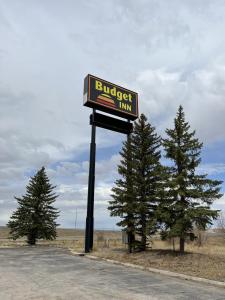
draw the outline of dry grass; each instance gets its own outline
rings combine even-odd
[[[57,229],[57,239],[52,241],[38,240],[38,245],[44,245],[61,247],[70,248],[74,248],[78,249],[82,252],[84,245],[84,230],[75,229],[64,229],[61,228]],[[0,225],[0,247],[18,247],[22,246],[27,245],[26,240],[26,238],[21,238],[15,241],[9,238],[9,232],[8,228],[2,226],[2,228]]]
[[[225,282],[225,239],[218,236],[207,236],[204,240],[203,246],[199,247],[196,242],[190,242],[186,244],[186,255],[181,255],[177,252],[172,251],[173,247],[172,242],[167,242],[161,241],[158,237],[154,237],[152,245],[152,248],[145,252],[143,252],[128,254],[127,251],[126,245],[122,244],[122,237],[121,232],[109,231],[95,231],[93,255],[97,256],[140,265],[147,267],[157,268],[176,272]],[[84,230],[64,229],[58,229],[58,236],[56,240],[52,241],[38,241],[38,244],[44,245],[61,247],[73,249],[77,251],[83,252],[84,248]],[[26,244],[25,239],[21,239],[16,242],[8,239],[8,229],[0,227],[0,246],[4,247],[21,246]],[[178,250],[178,241],[175,241],[175,249]]]
[[[9,229],[7,227],[1,226],[0,227],[0,239],[4,239],[9,237]]]
[[[172,251],[172,243],[161,241],[157,238],[153,240],[152,248],[145,252],[143,252],[128,254],[123,245],[119,244],[115,247],[104,247],[104,251],[102,247],[95,248],[94,255],[101,257],[118,260],[124,262],[128,262],[146,267],[149,267],[167,270],[190,275],[195,276],[216,280],[223,281],[225,282],[225,240],[218,237],[209,237],[202,247],[198,247],[195,242],[189,242],[186,246],[186,251],[185,255],[181,255],[176,251]],[[178,243],[176,240],[175,246],[178,250]]]

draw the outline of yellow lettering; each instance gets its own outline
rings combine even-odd
[[[132,110],[131,105],[127,104],[127,110],[131,112]]]
[[[110,88],[106,86],[103,87],[104,93],[109,94],[110,94]]]
[[[108,86],[103,84],[101,81],[95,80],[95,89],[99,91],[102,91],[106,94],[110,95],[117,98],[118,101],[128,101],[132,103],[132,94],[123,93],[123,92],[117,90],[117,87],[113,87],[111,88]],[[131,109],[131,105],[124,103],[120,103],[119,106],[121,108],[129,111],[133,111]]]
[[[121,106],[121,108],[126,110],[126,105],[127,107],[126,103],[123,103],[122,101]]]
[[[123,95],[123,99],[126,100],[128,99],[128,96],[125,92]]]
[[[102,83],[101,82],[96,80],[95,82],[95,86],[96,90],[102,91]]]
[[[112,96],[116,96],[116,87],[115,87],[111,89],[111,94]]]
[[[132,110],[132,106],[126,103],[120,102],[119,105],[120,108],[124,110],[126,110],[131,112]]]
[[[118,91],[117,94],[117,98],[120,102],[122,100],[122,96],[123,96],[122,92]]]

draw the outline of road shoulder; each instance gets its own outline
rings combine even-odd
[[[129,263],[119,261],[105,258],[88,254],[86,254],[74,251],[73,249],[69,249],[72,254],[75,255],[84,256],[89,259],[98,260],[102,260],[110,263],[124,266],[141,270],[149,271],[150,272],[181,279],[186,280],[202,283],[208,284],[213,286],[225,288],[225,282],[222,282],[208,279],[179,273],[173,272],[166,270],[158,269],[154,268],[146,267],[140,265]]]

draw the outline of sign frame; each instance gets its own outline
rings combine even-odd
[[[111,114],[130,120],[135,121],[138,117],[138,93],[135,92],[105,80],[95,76],[88,74],[84,80],[84,90],[83,94],[84,106],[86,106]],[[113,107],[112,103],[107,103],[107,99],[103,98],[102,101],[97,101],[99,94],[95,100],[93,94],[97,91],[93,91],[93,87],[91,90],[91,80],[94,80],[111,87],[105,87],[109,89],[115,89],[116,93],[120,92],[120,96],[124,98],[126,95],[126,98],[131,97],[129,98],[131,110],[134,105],[136,110],[131,112],[124,110],[126,109],[118,108],[115,104],[113,105],[117,107]],[[125,108],[127,104],[124,101],[128,101],[128,99],[121,99],[120,105],[121,105],[122,101]],[[111,96],[108,101],[114,102],[116,96]],[[102,97],[103,97],[101,93],[100,95]],[[106,96],[108,95],[102,94]]]
[[[117,132],[125,134],[130,134],[133,130],[133,125],[131,122],[127,122],[120,119],[110,117],[103,114],[97,113],[95,112],[90,115],[90,125],[96,125],[94,126]]]

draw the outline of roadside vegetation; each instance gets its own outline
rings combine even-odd
[[[95,231],[93,254],[97,256],[141,265],[147,268],[152,267],[217,280],[225,281],[225,215],[211,207],[215,200],[222,197],[221,188],[222,181],[209,179],[207,174],[199,174],[198,167],[201,161],[201,150],[203,146],[195,136],[195,131],[190,131],[190,125],[186,122],[183,109],[180,105],[174,121],[174,128],[167,129],[164,140],[156,133],[156,129],[150,124],[143,113],[135,123],[133,132],[123,144],[121,152],[121,161],[118,167],[118,177],[112,189],[112,199],[109,203],[109,209],[111,216],[121,217],[117,224],[122,231]],[[55,186],[51,185],[43,167],[32,177],[26,188],[26,194],[21,197],[15,197],[18,202],[18,208],[12,215],[8,223],[8,228],[0,226],[0,247],[18,247],[28,244],[33,245],[65,247],[73,251],[84,252],[84,230],[60,229],[56,222],[59,212],[53,205],[58,196],[54,193]],[[217,230],[209,230],[213,223],[217,225]]]
[[[220,192],[222,181],[209,179],[206,174],[199,174],[197,169],[201,161],[201,150],[203,145],[195,136],[195,131],[190,130],[190,125],[186,122],[184,112],[181,105],[174,120],[174,127],[171,129],[166,129],[166,137],[162,140],[157,134],[154,127],[149,124],[146,117],[142,114],[138,120],[134,124],[134,128],[133,132],[123,146],[121,153],[121,161],[118,167],[119,178],[116,182],[112,190],[112,199],[109,203],[109,209],[112,216],[120,217],[121,221],[117,223],[127,234],[128,238],[128,247],[129,253],[137,251],[145,251],[153,234],[159,233],[162,239],[166,240],[175,238],[179,238],[179,252],[184,255],[185,249],[185,242],[196,239],[195,230],[206,230],[218,216],[219,211],[211,208],[211,206],[215,200],[221,198],[223,194]],[[161,150],[167,160],[163,167],[160,162]]]
[[[18,206],[16,210],[12,215],[7,225],[10,230],[10,234],[11,238],[15,240],[21,237],[26,236],[28,245],[35,245],[37,240],[37,239],[41,239],[52,240],[56,238],[56,227],[59,225],[55,222],[60,212],[53,206],[53,204],[58,196],[54,193],[55,186],[51,185],[43,166],[30,180],[26,188],[26,194],[21,197],[15,197],[18,203]]]
[[[143,252],[127,253],[125,246],[117,241],[110,240],[107,238],[101,243],[96,244],[93,255],[123,262],[127,262],[143,266],[147,268],[155,268],[204,278],[225,282],[225,240],[221,235],[217,235],[217,233],[204,232],[204,241],[200,247],[198,244],[198,240],[192,241],[188,241],[186,244],[186,250],[184,255],[180,255],[179,250],[180,243],[178,237],[173,240],[162,241],[160,236],[152,236],[152,247]]]

